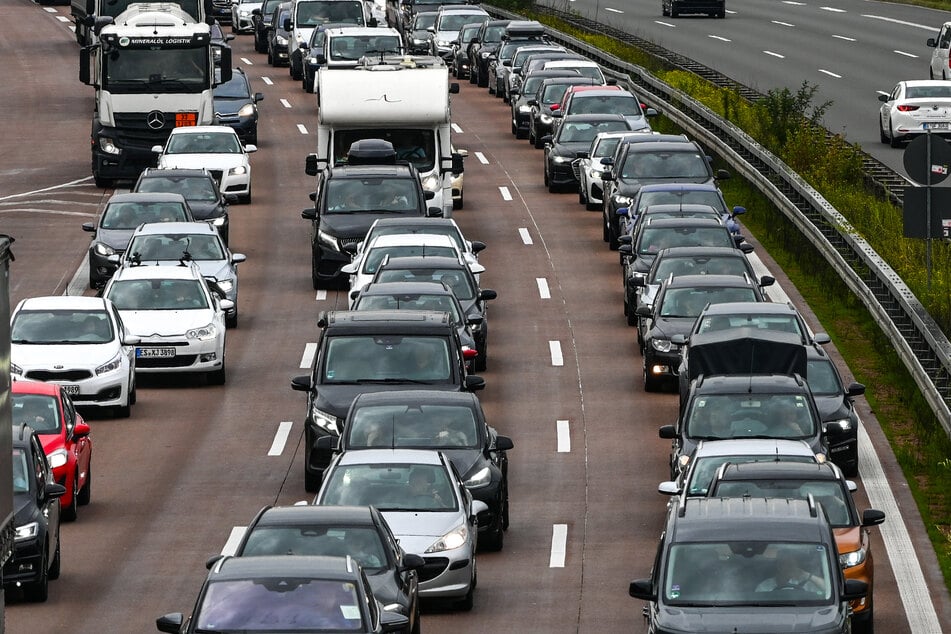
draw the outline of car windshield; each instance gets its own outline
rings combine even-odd
[[[482,39],[482,43],[496,43],[501,42],[501,38],[506,29],[506,25],[499,25],[497,26],[487,26]]]
[[[620,176],[624,179],[661,179],[665,178],[676,179],[706,179],[711,177],[710,167],[705,156],[696,151],[646,151],[644,152],[629,152],[621,167]]]
[[[353,307],[354,310],[428,310],[448,313],[455,324],[463,323],[457,302],[453,297],[447,294],[435,295],[401,293],[392,295],[372,294],[359,296]]]
[[[609,137],[601,140],[594,149],[592,154],[592,158],[600,158],[613,156],[620,141],[620,137]]]
[[[438,14],[434,12],[425,12],[423,13],[418,13],[414,21],[413,30],[420,31],[424,31],[431,27],[435,27],[435,22]]]
[[[336,60],[358,60],[368,54],[399,54],[402,49],[400,38],[395,35],[380,35],[376,36],[362,35],[338,35],[331,38],[330,43],[330,58]]]
[[[792,314],[717,314],[704,316],[697,324],[696,331],[702,333],[719,331],[743,327],[757,329],[784,332],[791,332],[803,337],[804,333],[800,327],[799,320]],[[812,365],[810,364],[808,372],[812,373]]]
[[[256,526],[249,534],[240,556],[251,556],[287,555],[353,557],[368,571],[377,570],[389,566],[379,532],[373,526],[358,526],[287,523],[288,524]]]
[[[836,527],[852,526],[853,522],[846,497],[850,495],[838,480],[825,480],[786,478],[741,481],[727,480],[717,482],[712,495],[719,497],[744,497],[806,499],[810,495],[822,505],[827,514],[830,524]]]
[[[676,543],[671,546],[664,566],[662,591],[667,604],[671,606],[690,606],[713,605],[719,606],[822,605],[832,604],[834,578],[830,563],[831,555],[822,543],[776,543],[752,541],[725,542]]]
[[[12,453],[13,481],[13,494],[24,493],[28,493],[30,489],[28,477],[29,472],[26,451],[20,448],[14,447]]]
[[[351,1],[339,0],[307,0],[309,1],[296,3],[297,8],[296,27],[312,28],[324,23],[344,23],[360,25],[365,25],[363,4],[358,0]]]
[[[155,174],[141,180],[136,191],[145,192],[180,193],[186,200],[195,201],[214,201],[218,198],[213,179],[201,176],[195,177],[171,177]]]
[[[133,238],[129,245],[127,252],[130,258],[138,257],[141,261],[176,261],[187,255],[189,259],[199,261],[213,261],[225,259],[224,249],[218,236],[209,234],[157,234],[155,235],[140,235]]]
[[[742,276],[749,273],[749,268],[744,258],[740,257],[709,257],[703,256],[699,257],[660,257],[651,277],[655,280],[664,280],[671,276],[675,277],[684,275],[707,274],[716,274]]]
[[[233,72],[232,79],[225,83],[216,86],[214,90],[214,97],[219,98],[234,99],[243,98],[250,99],[250,92],[248,82],[244,74],[237,72]]]
[[[361,273],[373,275],[385,257],[432,256],[455,257],[459,255],[454,247],[444,246],[402,245],[400,246],[387,246],[372,248],[367,252]]]
[[[243,152],[236,133],[230,132],[226,133],[220,132],[212,132],[210,133],[192,133],[172,134],[164,151],[167,154],[203,154],[207,153],[230,154],[237,154]]]
[[[121,310],[185,310],[208,309],[209,304],[200,282],[196,280],[158,279],[147,279],[143,280],[119,280],[113,283],[106,296]]]
[[[360,407],[353,413],[346,426],[348,448],[417,448],[421,449],[436,448],[479,448],[476,416],[470,407],[450,404],[423,404],[408,405],[385,405]]]
[[[449,338],[435,336],[385,336],[358,335],[330,337],[326,345],[322,370],[324,383],[370,383],[374,382],[393,383],[443,383],[452,379],[453,374],[450,359]]]
[[[701,204],[708,205],[726,214],[727,210],[722,199],[717,191],[693,190],[679,190],[675,191],[657,191],[641,192],[637,200],[636,208],[638,214],[642,212],[649,206],[660,204]]]
[[[290,577],[267,576],[259,579],[227,579],[208,583],[201,603],[195,616],[196,632],[285,632],[294,631],[323,632],[327,631],[358,632],[365,631],[358,593],[354,584],[348,581]]]
[[[325,198],[327,213],[380,212],[415,212],[419,208],[416,182],[410,179],[354,178],[332,179],[327,181]]]
[[[338,164],[346,162],[346,157],[350,147],[355,142],[365,139],[382,139],[392,144],[397,156],[397,160],[411,162],[419,172],[424,174],[434,169],[436,152],[436,137],[433,129],[385,128],[365,128],[335,131],[333,138],[335,162]]]
[[[598,133],[628,130],[629,128],[626,122],[622,120],[614,120],[610,121],[592,122],[570,121],[566,121],[559,127],[557,143],[573,143],[582,142],[589,143],[596,137]]]
[[[734,247],[733,240],[724,226],[711,225],[704,227],[658,227],[644,226],[638,245],[637,252],[642,255],[655,254],[662,249],[687,246],[699,246]]]
[[[547,105],[557,104],[561,102],[567,89],[572,84],[564,83],[553,83],[546,86],[541,96],[541,103]]]
[[[946,99],[951,98],[951,85],[943,85],[943,83],[923,86],[906,86],[905,98],[910,99],[920,98],[927,99]]]
[[[720,467],[725,463],[740,464],[759,462],[774,462],[781,459],[783,462],[816,463],[815,456],[781,456],[774,454],[769,455],[745,455],[711,456],[698,457],[693,464],[686,487],[686,495],[691,497],[698,496],[706,496],[713,478]]]
[[[474,285],[468,276],[461,269],[437,269],[421,268],[413,269],[391,268],[385,266],[378,272],[374,281],[379,282],[441,282],[451,289],[455,296],[462,302],[474,300],[476,296]]]
[[[450,31],[457,32],[465,25],[477,19],[483,19],[488,17],[481,13],[452,13],[450,14],[443,14],[439,22],[437,31]]]
[[[685,417],[685,436],[697,439],[769,438],[806,439],[816,436],[818,425],[806,396],[801,394],[719,394],[703,395],[694,399]]]
[[[181,203],[171,202],[115,202],[107,205],[100,222],[100,228],[110,230],[132,230],[144,223],[183,221],[190,221],[186,211]]]
[[[439,512],[458,511],[458,504],[449,475],[441,465],[371,464],[367,465],[344,465],[333,469],[322,493],[321,505],[353,505],[360,506],[373,505],[382,511],[426,511]]]
[[[602,114],[611,113],[632,116],[641,114],[639,103],[632,95],[606,95],[592,96],[579,94],[572,97],[567,114]]]
[[[12,393],[12,420],[15,425],[26,424],[41,434],[47,434],[60,432],[62,428],[62,423],[58,401],[54,396],[49,395]]]
[[[676,288],[668,289],[664,294],[660,308],[660,316],[671,318],[688,318],[695,319],[708,304],[716,304],[730,302],[756,302],[757,298],[752,287],[724,287],[705,286],[690,288]]]
[[[106,311],[49,310],[22,310],[15,315],[11,327],[11,341],[15,344],[64,345],[103,344],[114,341],[115,337],[112,323]]]

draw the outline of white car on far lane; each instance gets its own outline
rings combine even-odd
[[[207,169],[218,182],[220,191],[226,195],[236,195],[241,202],[251,203],[251,170],[249,154],[257,151],[257,146],[250,144],[243,146],[235,130],[229,126],[192,126],[174,128],[171,133],[164,147],[156,145],[152,147],[152,151],[159,154],[157,166],[163,168]]]
[[[888,143],[893,147],[900,147],[902,143],[928,131],[945,136],[951,135],[951,81],[941,80],[909,80],[898,82],[889,95],[879,94],[879,101],[883,102],[880,108],[880,138],[882,143]]]

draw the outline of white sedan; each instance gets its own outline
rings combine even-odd
[[[228,126],[192,126],[174,128],[165,146],[153,146],[152,151],[159,154],[157,166],[161,168],[172,168],[207,169],[217,180],[222,193],[226,195],[236,195],[241,202],[251,203],[251,169],[249,155],[257,150],[256,146],[251,144],[243,147],[235,130]]]
[[[25,299],[18,304],[11,318],[11,374],[17,377],[51,382],[61,385],[77,406],[111,407],[121,417],[128,417],[136,399],[134,346],[139,343],[139,338],[126,331],[114,305],[108,300],[97,297],[67,296],[50,296]]]
[[[879,95],[879,99],[882,103],[879,122],[881,142],[896,147],[915,136],[924,134],[929,130],[940,135],[951,135],[951,81],[939,80],[909,80],[899,82],[889,95]]]

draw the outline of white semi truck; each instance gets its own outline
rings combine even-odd
[[[176,3],[134,3],[115,19],[97,19],[98,42],[80,50],[80,80],[96,89],[95,107],[91,132],[92,170],[97,186],[109,187],[117,180],[136,179],[143,168],[155,165],[156,156],[151,149],[156,145],[164,145],[172,129],[176,127],[214,124],[213,87],[231,79],[231,49],[222,42],[212,42],[209,24],[197,22]],[[216,59],[213,49],[220,50],[220,60]]]
[[[410,58],[389,59],[389,63],[372,63],[350,70],[319,70],[318,75],[318,110],[317,151],[314,160],[308,161],[308,173],[315,174],[326,167],[346,162],[346,153],[353,143],[362,139],[377,138],[389,141],[397,152],[397,159],[413,163],[421,176],[423,188],[435,194],[429,205],[442,208],[444,217],[451,217],[453,207],[451,190],[453,175],[462,172],[462,156],[452,152],[450,94],[459,92],[459,84],[449,82],[448,68],[439,59],[430,57]]]

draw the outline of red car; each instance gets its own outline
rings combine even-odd
[[[91,491],[91,467],[92,445],[89,426],[77,412],[70,398],[59,385],[29,380],[14,380],[12,384],[12,420],[15,425],[26,423],[35,430],[42,444],[56,482],[66,487],[66,494],[60,498],[62,519],[75,520],[77,516],[77,506],[89,504]]]

